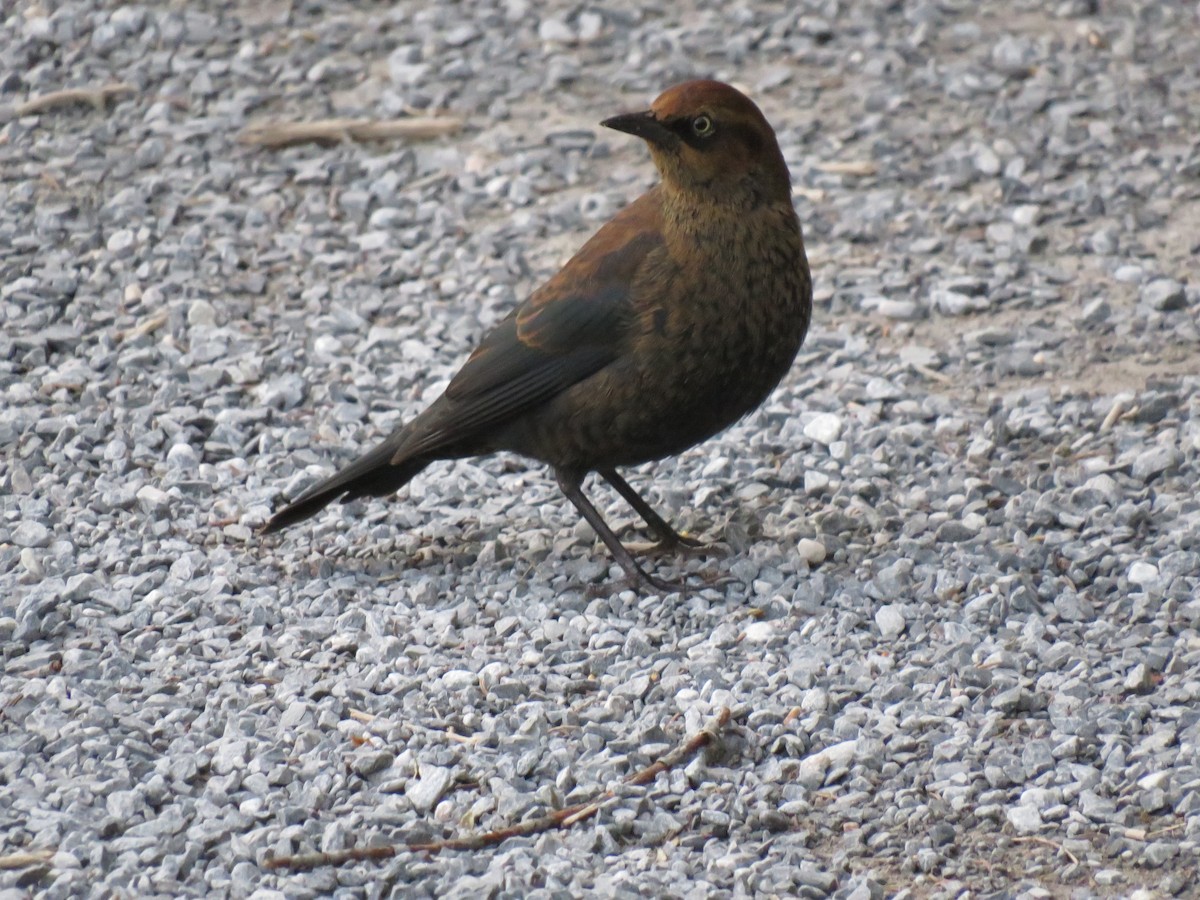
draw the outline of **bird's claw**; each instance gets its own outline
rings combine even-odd
[[[638,571],[630,575],[627,582],[630,588],[636,591],[641,587],[650,587],[664,593],[680,593],[686,595],[691,591],[725,587],[732,584],[743,584],[741,580],[733,576],[726,575],[698,573],[698,583],[685,579],[677,581],[668,581],[649,574],[639,567]]]
[[[724,587],[733,584],[743,584],[741,580],[733,576],[725,575],[699,573],[696,580],[683,579],[678,581],[667,580],[650,574],[638,565],[633,572],[626,570],[626,575],[618,582],[620,590],[631,590],[636,593],[656,592],[661,595],[682,594],[686,596],[693,591]],[[596,599],[603,596],[607,593],[603,584],[593,584],[588,587],[587,592],[590,599]]]
[[[642,569],[627,578],[627,586],[636,592],[640,592],[640,589],[648,587],[664,595],[680,593],[687,594],[690,588],[686,581],[675,582],[665,580],[649,574]]]

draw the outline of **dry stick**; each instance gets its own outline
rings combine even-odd
[[[611,788],[588,802],[567,807],[526,822],[478,835],[428,842],[418,842],[374,848],[356,848],[326,853],[315,853],[271,858],[265,861],[265,867],[272,869],[286,868],[296,870],[368,860],[381,860],[390,858],[403,851],[435,853],[445,850],[476,850],[498,844],[510,838],[535,834],[558,828],[567,828],[593,815],[617,795]],[[649,766],[626,778],[622,784],[637,786],[648,784],[662,772],[672,769],[715,740],[731,718],[731,710],[724,706],[703,729]]]
[[[1038,836],[1019,836],[1012,838],[1014,843],[1037,843],[1051,848],[1066,855],[1073,864],[1078,864],[1079,860],[1073,853],[1064,846],[1050,839]]]
[[[54,857],[55,850],[35,850],[31,851],[18,852],[0,856],[0,870],[13,870],[43,864],[50,861]]]
[[[829,174],[841,174],[855,176],[870,176],[878,173],[878,167],[875,162],[867,160],[836,161],[816,163],[815,168],[819,171]]]
[[[160,312],[147,317],[126,331],[115,333],[116,339],[121,342],[149,334],[159,329],[169,321],[169,315],[165,312]]]
[[[912,369],[918,373],[931,380],[944,384],[954,384],[954,379],[929,367],[914,362],[910,364]]]
[[[427,726],[414,722],[409,722],[407,726],[419,729],[431,734],[443,735],[449,739],[460,743],[473,745],[478,743],[480,737],[474,736],[458,735],[449,725],[445,728],[436,728]],[[350,709],[347,714],[350,719],[369,725],[377,720],[379,716],[355,709]]]
[[[442,136],[457,132],[463,125],[462,119],[450,117],[412,117],[390,120],[353,119],[345,118],[305,122],[251,125],[242,131],[238,139],[243,143],[259,145],[273,150],[305,143],[335,143],[348,139],[363,141],[385,141],[400,138],[416,139]]]
[[[136,88],[126,83],[115,83],[96,88],[75,88],[56,91],[31,99],[17,107],[18,116],[32,115],[58,107],[83,103],[88,103],[100,110],[104,109],[108,101],[117,95],[134,93]]]
[[[1173,825],[1164,827],[1160,829],[1150,832],[1146,837],[1153,838],[1185,828],[1187,823],[1178,823]]]

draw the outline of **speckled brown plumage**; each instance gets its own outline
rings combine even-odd
[[[557,274],[488,334],[438,400],[367,455],[275,514],[265,529],[271,532],[311,515],[335,499],[391,494],[432,461],[505,450],[550,464],[563,489],[629,574],[663,590],[672,587],[644,572],[579,490],[584,475],[595,470],[620,492],[665,543],[682,540],[618,475],[614,468],[671,456],[717,433],[759,405],[787,372],[808,330],[812,288],[799,223],[792,206],[789,175],[771,127],[750,99],[720,82],[696,81],[670,88],[645,112],[614,117],[603,124],[645,138],[663,180],[602,227]]]

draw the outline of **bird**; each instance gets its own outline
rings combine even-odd
[[[508,451],[548,465],[565,496],[608,548],[632,586],[673,593],[681,586],[651,574],[637,562],[581,489],[586,476],[594,473],[609,484],[645,522],[663,550],[701,545],[677,532],[617,471],[674,456],[720,432],[758,407],[789,371],[808,331],[812,306],[812,283],[799,219],[793,205],[790,174],[774,131],[757,105],[735,87],[715,80],[692,80],[667,88],[645,110],[614,115],[599,124],[645,141],[660,181],[604,224],[567,263],[485,335],[437,400],[348,467],[303,492],[271,517],[262,531],[269,534],[312,516],[331,502],[392,495],[433,462]]]

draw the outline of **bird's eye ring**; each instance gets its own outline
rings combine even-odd
[[[699,115],[692,120],[691,127],[694,134],[700,137],[708,137],[712,135],[714,131],[714,124],[711,118],[706,115]]]

